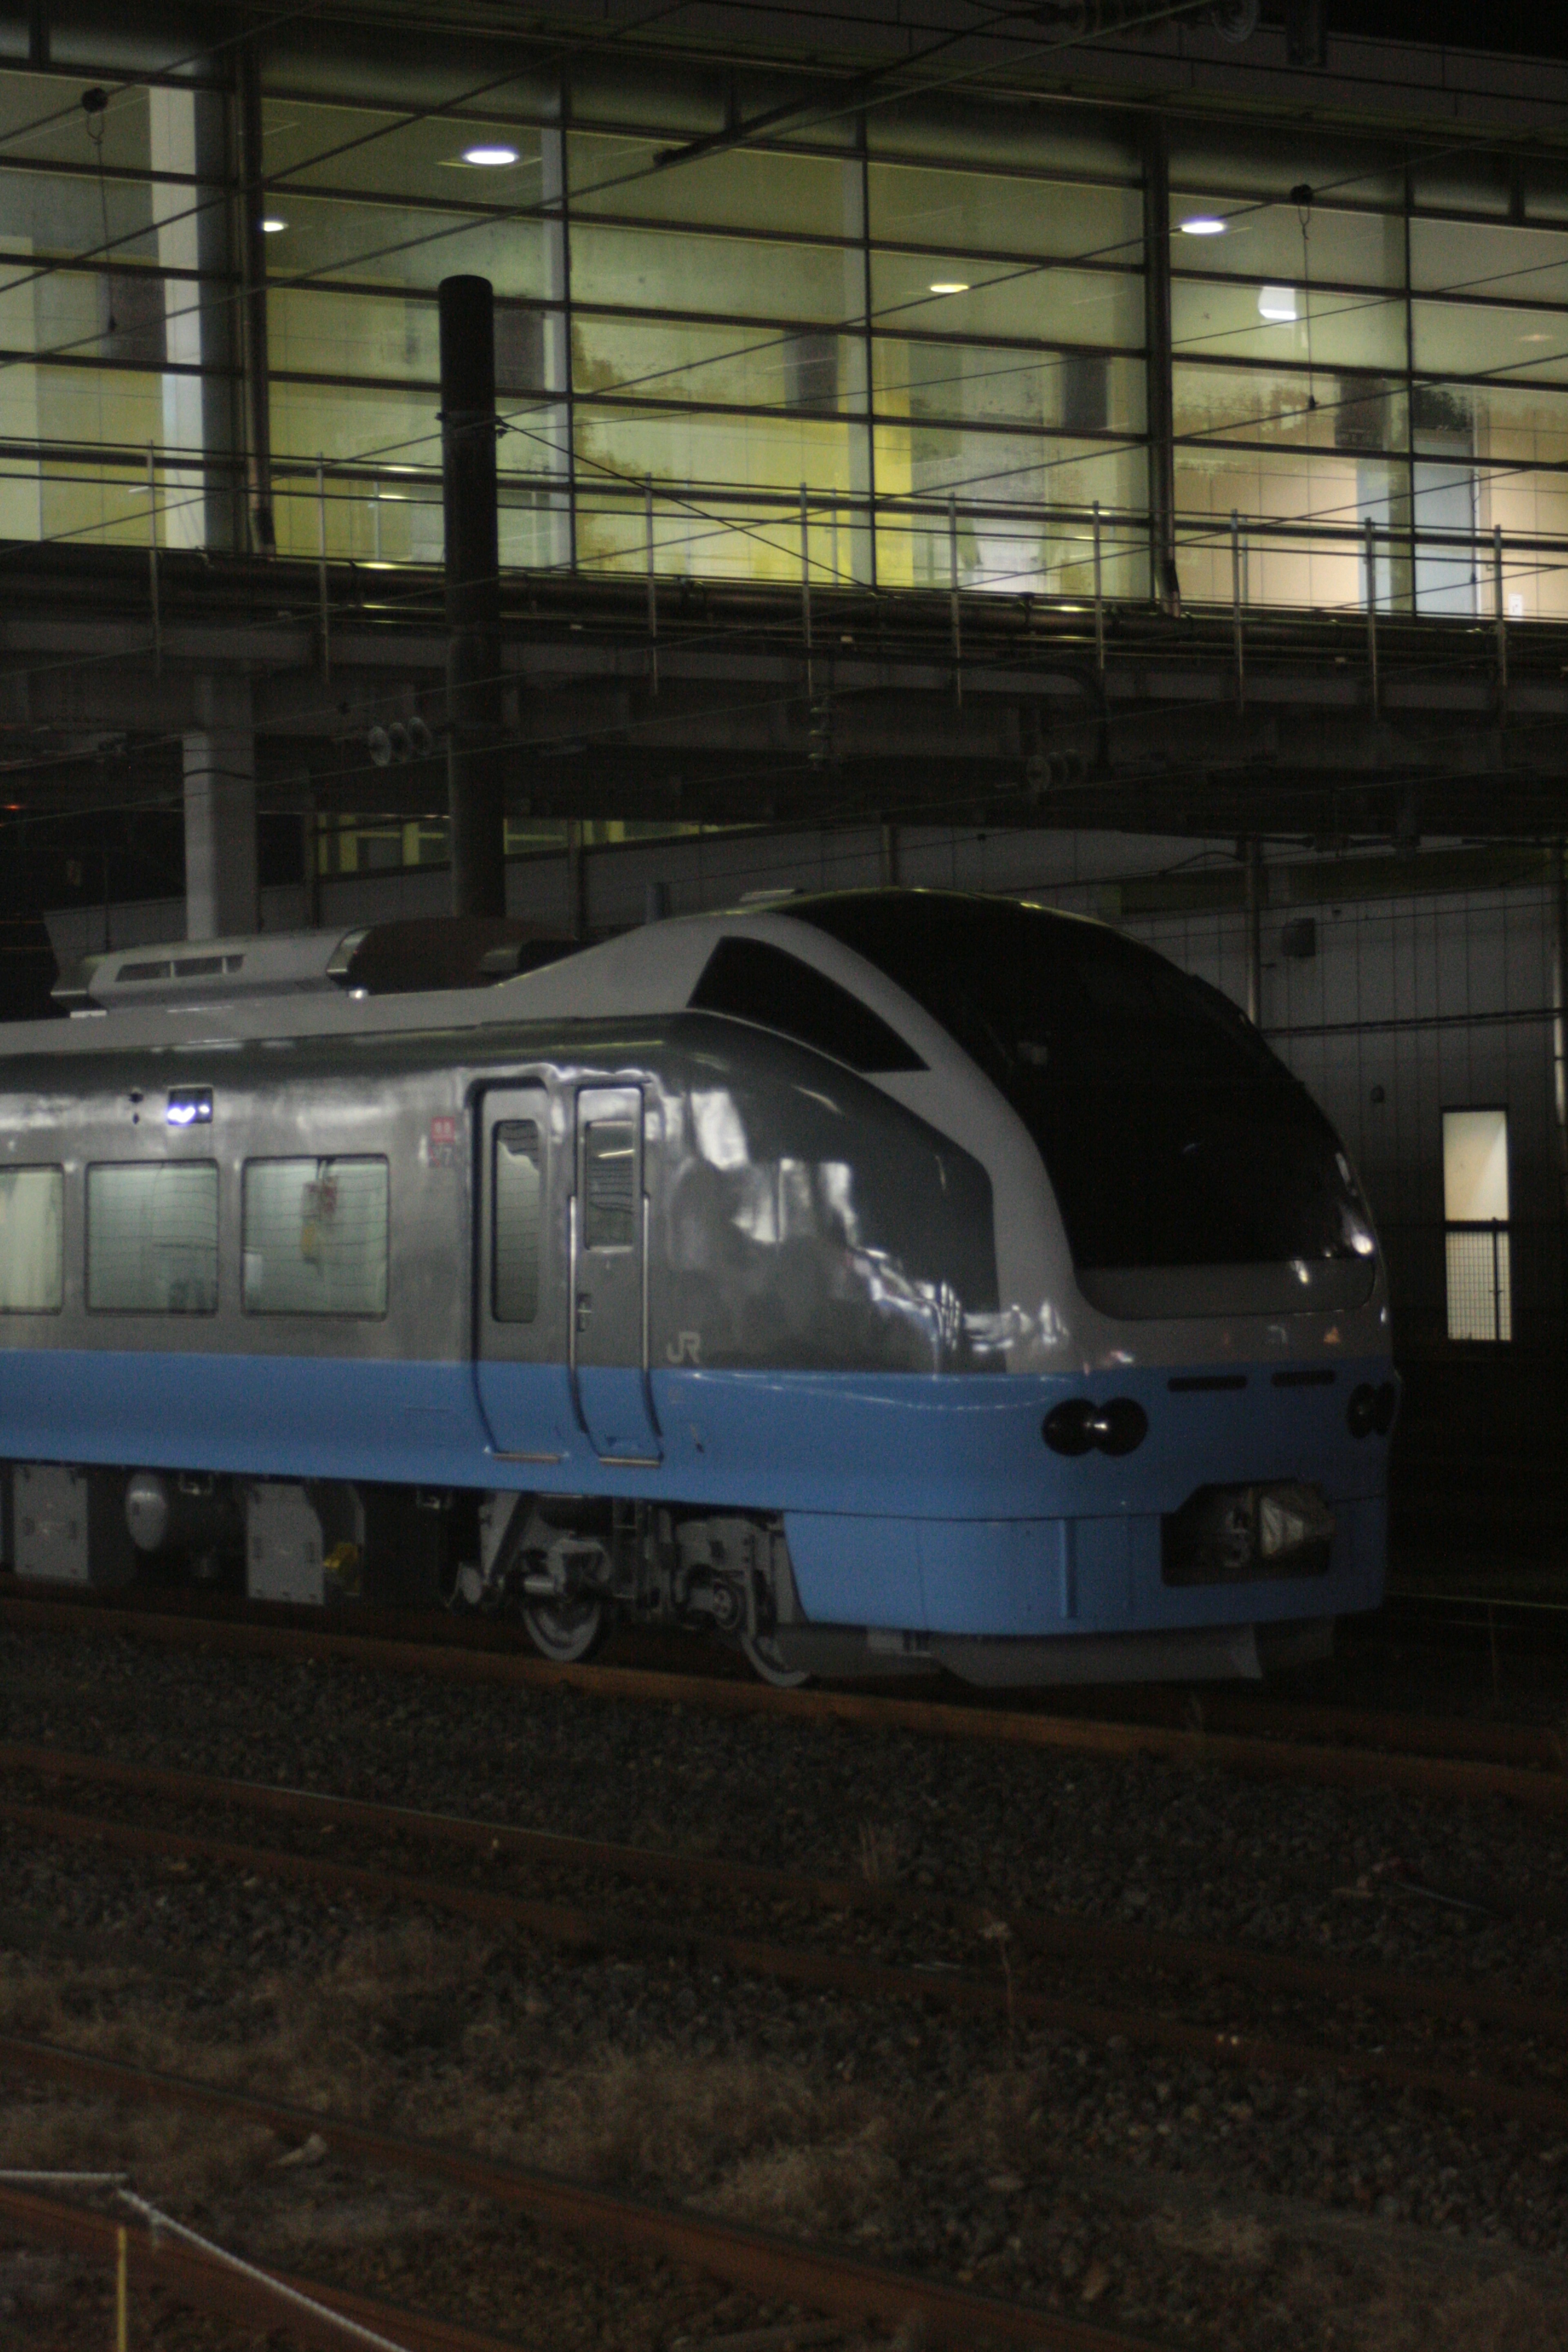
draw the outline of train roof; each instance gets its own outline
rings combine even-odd
[[[796,895],[647,924],[583,948],[523,925],[501,925],[485,950],[492,972],[509,958],[531,960],[531,968],[489,979],[481,957],[468,983],[374,992],[353,977],[369,932],[321,932],[136,947],[102,958],[76,984],[71,1019],[0,1024],[0,1058],[11,1059],[246,1040],[477,1031],[670,1013],[686,1009],[720,939],[742,934],[773,945],[850,988],[875,1013],[908,1027],[918,1008],[868,957],[836,935],[853,910],[917,925],[938,910],[998,910],[1004,902],[970,894],[908,890]],[[1087,919],[1034,908],[1040,919],[1078,929]]]

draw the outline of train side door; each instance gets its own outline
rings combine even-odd
[[[560,1241],[563,1192],[570,1190],[570,1156],[552,1152],[549,1095],[542,1086],[489,1089],[480,1099],[476,1123],[479,1176],[476,1303],[476,1373],[480,1406],[497,1454],[515,1459],[555,1463],[574,1449],[575,1417],[569,1381],[567,1319]]]
[[[601,1459],[650,1465],[662,1459],[647,1376],[647,1204],[644,1177],[644,1105],[639,1087],[582,1088],[576,1098],[575,1185],[569,1224],[572,1370],[582,1423]]]

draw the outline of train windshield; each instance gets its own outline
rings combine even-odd
[[[1078,1270],[1277,1267],[1285,1277],[1256,1304],[1350,1306],[1370,1295],[1374,1245],[1367,1214],[1330,1123],[1242,1014],[1217,990],[1180,971],[1156,952],[1097,924],[1020,905],[953,897],[862,893],[796,902],[788,912],[826,930],[882,970],[933,1016],[989,1075],[1026,1123],[1047,1164]]]

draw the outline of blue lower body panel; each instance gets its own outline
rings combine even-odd
[[[1375,1606],[1382,1594],[1385,1440],[1351,1436],[1344,1411],[1352,1386],[1390,1377],[1386,1358],[1335,1365],[1331,1383],[1280,1387],[1278,1365],[1251,1367],[1240,1390],[1178,1391],[1166,1366],[1079,1377],[657,1370],[650,1384],[657,1439],[640,1462],[606,1460],[576,1419],[560,1365],[437,1362],[347,1357],[16,1349],[0,1351],[0,1461],[46,1460],[273,1477],[536,1490],[784,1514],[802,1606],[818,1622],[1005,1637],[1205,1625],[1323,1615]],[[1202,1486],[1302,1479],[1321,1488],[1339,1527],[1326,1576],[1168,1588],[1161,1578],[1161,1521]],[[1042,1419],[1056,1402],[1133,1396],[1148,1413],[1148,1436],[1131,1455],[1060,1457],[1042,1443]],[[642,1444],[642,1376],[626,1373],[626,1409],[613,1429],[617,1453]]]
[[[1336,1533],[1326,1574],[1172,1588],[1162,1582],[1162,1518],[1155,1513],[1101,1518],[1005,1520],[863,1519],[843,1515],[785,1513],[786,1535],[801,1603],[811,1620],[967,1636],[1041,1637],[1294,1620],[1369,1610],[1382,1601],[1384,1565],[1385,1505],[1379,1496],[1335,1502]]]

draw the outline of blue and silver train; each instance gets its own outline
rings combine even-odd
[[[729,1639],[771,1680],[941,1667],[988,1685],[1250,1674],[1382,1598],[1386,1442],[1395,1411],[1384,1272],[1370,1214],[1331,1125],[1245,1019],[1220,994],[1103,925],[1010,901],[907,890],[809,896],[654,924],[481,985],[377,995],[354,982],[361,942],[317,934],[110,954],[82,975],[74,1020],[0,1030],[0,1433],[8,1562],[19,1578],[107,1585],[143,1571],[239,1577],[259,1600],[421,1599],[518,1612],[547,1656],[586,1656],[616,1622],[688,1626]]]

